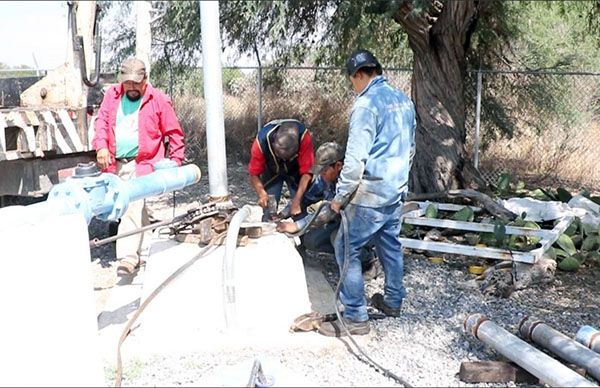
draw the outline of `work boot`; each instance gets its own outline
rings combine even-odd
[[[365,264],[363,264],[362,271],[363,277],[365,281],[370,281],[376,279],[384,273],[383,268],[378,258],[376,257]]]
[[[131,275],[131,274],[135,273],[139,269],[140,263],[140,259],[138,258],[137,260],[132,258],[127,258],[121,259],[117,268],[117,274],[121,276]]]
[[[317,329],[319,333],[325,336],[334,337],[339,337],[346,336],[347,333],[342,326],[339,320],[335,320],[326,322],[322,322]],[[351,335],[367,335],[370,331],[370,326],[369,321],[358,322],[347,319],[342,317],[343,322]]]
[[[371,298],[371,302],[372,306],[381,311],[388,317],[399,317],[401,313],[401,306],[397,308],[393,308],[388,306],[384,303],[384,299],[383,295],[379,293],[375,293]]]

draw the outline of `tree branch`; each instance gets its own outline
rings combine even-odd
[[[489,213],[506,222],[511,221],[517,218],[517,215],[497,203],[487,195],[472,189],[466,189],[462,190],[449,190],[440,192],[409,195],[407,201],[419,201],[443,198],[465,197],[475,200],[483,206]]]

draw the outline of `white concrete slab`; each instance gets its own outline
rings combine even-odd
[[[0,310],[2,314],[0,321],[0,386],[100,386],[104,384],[104,375],[99,351],[90,257],[88,228],[82,215],[57,216],[48,218],[40,217],[34,221],[15,224],[7,214],[17,215],[27,207],[10,207],[0,209]]]
[[[318,267],[313,264],[304,266],[292,240],[279,233],[264,236],[236,249],[235,268],[238,329],[225,328],[224,299],[222,284],[222,263],[225,250],[224,245],[198,261],[162,290],[143,312],[122,348],[123,359],[142,358],[157,354],[184,352],[234,350],[251,347],[258,350],[263,349],[315,348],[344,346],[339,341],[313,333],[290,333],[289,328],[294,318],[311,311],[332,312],[333,291]],[[118,340],[126,323],[134,313],[134,308],[147,298],[164,280],[201,251],[197,244],[181,243],[154,235],[145,266],[130,285],[116,285],[99,320],[104,359],[114,363]]]

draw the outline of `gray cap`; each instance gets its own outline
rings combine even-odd
[[[146,75],[145,63],[141,60],[133,57],[130,57],[123,61],[120,68],[119,74],[119,78],[120,82],[132,81],[138,83],[142,81]]]
[[[315,154],[315,163],[313,167],[313,174],[318,174],[322,172],[324,168],[328,166],[344,159],[344,152],[342,147],[338,143],[334,142],[326,142],[319,146]]]
[[[348,75],[351,76],[355,75],[358,70],[363,67],[381,69],[381,66],[379,62],[371,52],[367,50],[361,49],[353,52],[348,59],[346,63],[346,67]]]
[[[285,122],[280,125],[275,134],[273,145],[273,152],[280,158],[287,161],[297,154],[299,145],[298,128],[296,124],[292,122]]]

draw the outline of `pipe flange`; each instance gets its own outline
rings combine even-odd
[[[543,324],[544,322],[538,319],[532,317],[526,316],[520,321],[518,331],[521,337],[526,340],[530,341],[532,338],[533,331],[539,324]]]
[[[475,338],[479,339],[477,335],[478,330],[481,324],[489,319],[484,315],[479,313],[475,313],[467,317],[464,322],[464,328],[466,332],[470,332]]]

